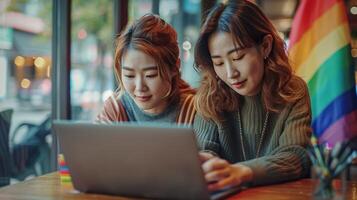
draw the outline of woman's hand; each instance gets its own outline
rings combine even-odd
[[[214,191],[222,189],[229,187],[237,186],[245,182],[252,180],[253,176],[252,169],[244,165],[240,164],[230,164],[225,160],[217,157],[212,156],[212,157],[207,159],[202,165],[202,168],[204,172],[206,180],[208,184],[208,188],[210,191]]]
[[[211,153],[205,151],[201,151],[200,153],[199,151],[199,158],[201,162],[201,164],[202,164],[208,160],[213,158],[216,156]]]

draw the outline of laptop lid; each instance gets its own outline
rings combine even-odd
[[[63,153],[71,175],[74,188],[82,192],[99,193],[126,196],[165,199],[210,199],[198,157],[195,137],[192,129],[169,125],[131,124],[133,123],[105,125],[100,124],[80,123],[59,121],[54,121],[53,128],[59,139],[60,148]]]

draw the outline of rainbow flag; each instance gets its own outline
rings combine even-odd
[[[345,8],[343,0],[302,0],[300,4],[294,19],[290,36],[289,55],[295,72],[307,82],[310,94],[312,111],[312,126],[314,133],[320,140],[333,145],[338,141],[342,141],[357,135],[357,100],[355,87],[354,72],[351,61],[350,44],[350,32]]]

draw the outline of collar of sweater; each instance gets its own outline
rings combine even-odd
[[[263,104],[263,100],[261,94],[261,93],[256,94],[258,95],[250,96],[242,96],[242,106],[253,107],[261,107]]]

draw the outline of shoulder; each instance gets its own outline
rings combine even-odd
[[[192,106],[191,105],[191,103],[193,107],[194,95],[192,94],[181,94],[180,97],[180,99],[179,103],[180,107],[188,105]]]
[[[196,113],[196,110],[194,104],[194,95],[192,94],[187,94],[185,95],[181,95],[179,105],[179,110],[177,122],[180,123],[188,124],[192,124],[194,120],[194,117]]]
[[[310,97],[308,87],[306,83],[303,79],[299,77],[294,75],[292,78],[292,80],[294,87],[295,92],[294,93],[295,97],[293,102],[290,102],[286,108],[289,113],[292,114],[301,114],[309,116],[311,115],[311,108]]]
[[[296,88],[297,101],[294,103],[303,102],[307,104],[310,104],[310,97],[308,87],[306,83],[303,79],[299,77],[294,75],[292,78],[292,82],[293,81]]]
[[[107,98],[104,103],[103,108],[101,112],[97,117],[96,121],[100,122],[119,121],[128,121],[126,110],[122,102],[122,94],[120,93],[115,92]]]
[[[292,75],[291,79],[289,81],[285,86],[283,94],[283,98],[285,99],[285,103],[283,107],[289,107],[293,106],[298,103],[309,104],[310,104],[310,99],[308,87],[305,81],[301,78],[295,75]]]
[[[297,86],[298,86],[304,89],[304,91],[308,93],[308,88],[306,83],[301,77],[294,75],[292,78],[295,83],[296,81]]]
[[[105,100],[104,105],[104,109],[107,109],[119,111],[120,106],[123,106],[123,97],[124,95],[122,93],[118,92],[114,92]]]
[[[202,115],[198,113],[196,113],[194,118],[193,127],[194,129],[199,131],[206,130],[213,130],[218,128],[217,124],[212,120],[204,117]]]

